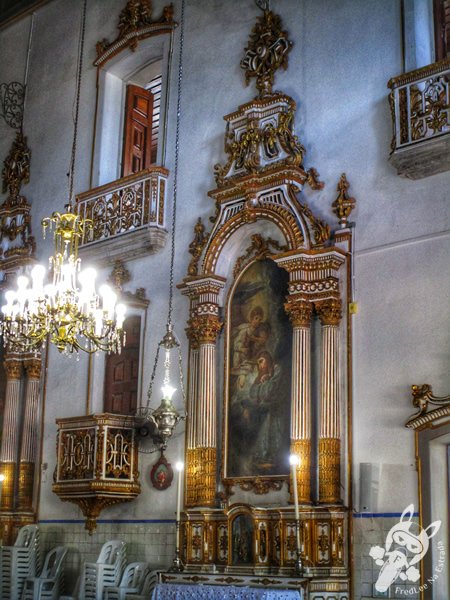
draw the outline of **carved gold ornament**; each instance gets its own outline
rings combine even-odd
[[[264,478],[257,477],[252,479],[228,479],[229,482],[239,486],[242,490],[247,491],[252,491],[258,495],[263,495],[268,493],[271,491],[280,491],[282,488],[286,478],[274,479],[268,477]]]
[[[271,238],[265,238],[259,234],[253,234],[251,237],[251,243],[247,248],[245,254],[239,257],[236,262],[233,272],[233,276],[235,279],[245,266],[254,259],[259,260],[265,258],[271,254],[274,254],[278,252],[284,252],[288,250],[288,246],[282,245],[277,241]]]
[[[341,300],[337,298],[316,302],[314,304],[320,320],[323,325],[335,326],[335,327],[339,326],[340,322],[342,318],[342,304]]]
[[[3,270],[8,271],[25,264],[29,263],[35,252],[35,241],[31,233],[31,217],[30,213],[31,207],[24,196],[20,194],[22,185],[29,182],[30,154],[26,138],[21,131],[18,131],[10,151],[4,162],[4,167],[2,173],[3,191],[8,193],[7,199],[0,207],[0,265]]]
[[[310,327],[313,309],[313,305],[310,302],[292,297],[285,304],[285,309],[291,321],[293,327]],[[297,454],[297,451],[292,450],[290,453]]]
[[[128,0],[126,7],[120,12],[118,27],[119,33],[116,39],[111,42],[106,38],[96,43],[96,48],[97,58],[93,65],[98,66],[105,62],[119,51],[127,47],[135,51],[139,42],[153,34],[169,31],[175,27],[173,19],[173,4],[163,7],[163,14],[159,20],[153,20],[152,15],[153,9],[151,0]]]
[[[96,519],[103,508],[118,503],[134,499],[140,492],[137,448],[134,433],[134,420],[130,417],[105,413],[86,417],[58,419],[57,463],[52,491],[62,500],[73,502],[79,506],[87,520],[85,526],[91,534],[96,526]]]
[[[436,421],[448,420],[450,413],[450,395],[442,397],[433,395],[432,388],[428,383],[421,385],[412,385],[411,389],[412,393],[412,401],[413,405],[418,411],[406,421],[406,427],[416,429],[420,429],[424,427],[431,426]],[[430,410],[430,405],[437,408]]]
[[[247,86],[252,78],[256,78],[256,85],[260,98],[272,94],[275,72],[281,67],[286,70],[288,63],[288,54],[293,44],[287,38],[287,33],[282,30],[281,18],[269,10],[264,10],[264,14],[259,17],[251,33],[248,45],[245,49],[244,57],[241,62],[241,66],[245,71],[245,75]]]
[[[6,360],[3,364],[6,372],[7,380],[20,380],[22,372],[22,364],[20,361],[12,360]]]
[[[216,457],[217,453],[216,448],[199,447],[187,450],[187,463],[186,506],[214,506],[216,501]]]
[[[197,341],[198,344],[202,344],[215,343],[218,335],[221,330],[223,325],[218,316],[209,314],[205,315],[198,315],[193,317],[189,320],[188,335],[193,342]]]
[[[2,172],[3,188],[3,193],[8,192],[9,196],[6,203],[11,206],[27,201],[19,195],[22,184],[29,184],[30,170],[30,151],[27,145],[27,139],[21,131],[17,131],[15,140],[7,157],[4,162],[4,167]]]
[[[190,262],[188,268],[188,275],[194,276],[198,274],[198,263],[209,235],[205,233],[205,227],[203,223],[201,218],[199,217],[194,227],[194,237],[193,241],[189,245],[189,252],[193,257]]]
[[[39,380],[41,375],[41,360],[37,358],[35,359],[31,359],[25,360],[24,365],[27,374],[27,378],[30,379]]]
[[[356,200],[348,195],[348,190],[350,186],[347,180],[345,173],[342,173],[339,182],[337,186],[338,196],[332,205],[334,211],[339,220],[339,223],[342,228],[348,227],[348,219],[356,204]]]
[[[116,289],[121,292],[123,291],[123,285],[131,280],[131,274],[122,261],[118,260],[114,264],[114,266],[108,280],[114,287]]]
[[[321,438],[319,441],[319,501],[322,503],[332,503],[340,501],[340,439],[334,438]]]
[[[227,162],[222,166],[217,163],[214,168],[217,187],[223,186],[231,174],[248,173],[255,173],[267,167],[267,163],[272,164],[274,161],[296,167],[301,166],[305,150],[298,138],[293,132],[294,127],[295,105],[292,100],[284,96],[279,96],[283,101],[290,100],[286,105],[275,117],[277,121],[261,118],[257,119],[248,115],[246,127],[243,131],[231,132],[228,126],[225,136],[224,145],[225,152],[228,156]],[[312,187],[321,185],[316,178],[317,173],[314,169],[310,179]]]

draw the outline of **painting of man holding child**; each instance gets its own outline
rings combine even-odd
[[[270,260],[259,260],[252,264],[241,277],[233,293],[229,309],[228,348],[227,451],[226,477],[276,476],[288,474],[287,458],[289,454],[290,436],[290,406],[292,329],[284,308],[288,279],[287,273]]]

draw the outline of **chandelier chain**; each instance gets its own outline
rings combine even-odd
[[[75,108],[74,115],[74,130],[69,173],[69,207],[72,207],[73,190],[74,184],[74,176],[76,153],[78,133],[79,107],[80,103],[81,83],[85,37],[86,25],[86,16],[87,0],[84,0],[81,21],[81,32],[79,42],[79,47],[77,67],[76,86]]]
[[[171,235],[171,253],[170,262],[169,285],[169,305],[167,322],[169,326],[172,324],[173,300],[174,274],[175,246],[176,220],[178,167],[179,163],[179,145],[180,131],[181,109],[181,98],[183,71],[183,67],[182,60],[183,56],[184,34],[184,18],[185,0],[181,1],[181,15],[179,55],[179,64],[177,90],[177,113],[176,122],[175,145],[174,171],[173,182],[173,207]]]

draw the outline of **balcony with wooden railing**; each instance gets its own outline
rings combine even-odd
[[[393,137],[389,162],[397,169],[398,174],[413,179],[418,179],[450,169],[450,58],[441,61],[391,79],[387,84],[391,90],[389,98],[393,123]]]
[[[165,212],[167,183],[169,171],[163,167],[153,166],[147,169],[85,192],[76,197],[76,212],[84,218],[93,220],[93,230],[86,230],[85,237],[81,240],[80,253],[83,258],[91,259],[98,264],[112,264],[117,260],[127,260],[147,254],[152,254],[164,247],[168,233],[165,227]]]

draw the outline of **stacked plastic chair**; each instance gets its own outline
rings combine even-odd
[[[26,525],[20,530],[14,546],[8,547],[0,547],[0,598],[3,600],[20,600],[25,580],[29,577],[34,577],[39,572],[41,564],[40,557],[40,537],[38,525]]]
[[[104,600],[126,600],[127,594],[133,593],[138,594],[141,592],[145,578],[148,572],[148,567],[146,563],[142,562],[134,562],[127,565],[124,572],[119,586],[105,588],[104,596]]]
[[[114,540],[105,543],[102,548],[96,563],[84,563],[80,588],[78,596],[79,600],[103,600],[103,592],[106,587],[117,587],[121,579],[126,563],[126,543],[121,541]]]
[[[25,582],[22,594],[22,600],[58,600],[62,591],[64,575],[63,568],[63,562],[67,552],[67,548],[60,546],[48,551],[40,577],[27,578]]]
[[[126,593],[125,598],[128,600],[149,600],[152,596],[153,591],[157,583],[157,571],[152,571],[147,573],[144,580],[142,587],[139,593]]]

